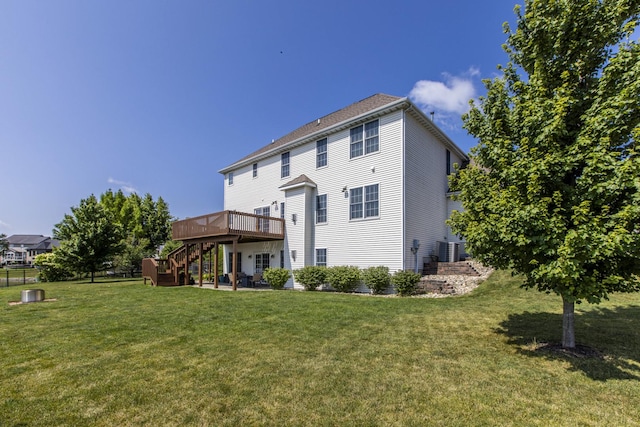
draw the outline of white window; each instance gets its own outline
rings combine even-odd
[[[375,120],[350,129],[350,158],[358,157],[367,154],[379,151],[379,120]]]
[[[289,152],[288,152],[281,154],[281,178],[289,177],[290,175],[290,157]]]
[[[327,166],[327,140],[326,138],[316,142],[316,167],[318,168],[322,167]]]
[[[229,186],[233,185],[233,172],[229,172],[228,175],[228,184]]]
[[[266,269],[270,267],[270,254],[268,253],[257,253],[259,254],[255,254],[255,268],[254,272],[257,273],[263,273]]]
[[[320,249],[316,249],[316,266],[322,266],[326,267],[327,265],[327,257],[326,248],[322,248]]]
[[[269,218],[257,218],[257,230],[264,232],[269,232],[269,222],[270,222]],[[266,206],[264,207],[254,208],[254,214],[263,216],[270,217],[270,206]]]
[[[316,198],[316,223],[327,223],[327,194],[324,195],[318,195]]]
[[[258,175],[258,164],[256,163],[255,162],[252,166],[253,179],[254,177],[255,179]]]
[[[350,189],[350,219],[355,219],[375,217],[379,216],[379,185],[377,184],[367,186],[354,188]]]

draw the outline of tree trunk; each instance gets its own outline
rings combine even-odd
[[[574,301],[569,301],[563,296],[563,325],[562,348],[575,348],[575,341],[574,318]]]

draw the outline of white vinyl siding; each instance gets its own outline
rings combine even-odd
[[[428,257],[435,249],[436,241],[450,241],[450,232],[445,223],[449,215],[449,210],[446,194],[448,189],[447,172],[448,166],[455,162],[460,162],[460,159],[429,132],[415,119],[407,113],[406,117],[405,182],[405,242],[404,255],[406,262],[404,268],[413,270],[415,266],[415,257],[410,251],[411,242],[415,239],[420,240],[420,247],[418,253],[418,268],[421,269],[423,258]]]

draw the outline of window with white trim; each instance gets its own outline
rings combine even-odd
[[[316,223],[327,223],[327,195],[325,194],[316,196]]]
[[[316,142],[316,167],[318,168],[322,167],[327,166],[327,139],[325,138]]]
[[[285,204],[286,203],[282,202],[280,204],[280,218],[283,219],[285,218]]]
[[[375,217],[379,216],[379,184],[368,185],[368,186],[352,188],[349,193],[350,195],[350,219],[357,219]]]
[[[256,178],[258,175],[258,164],[256,163],[255,162],[252,166],[252,174],[253,178]]]
[[[316,266],[322,266],[326,267],[327,265],[327,257],[326,248],[322,248],[320,249],[316,249]]]
[[[266,269],[270,267],[270,254],[268,253],[257,253],[259,254],[255,254],[255,265],[254,263],[255,268],[254,272],[257,273],[263,273]]]
[[[290,175],[290,154],[291,153],[287,152],[281,154],[281,178],[289,177]]]
[[[264,232],[269,232],[269,222],[270,222],[269,218],[256,218],[257,222],[257,230]],[[264,207],[254,208],[254,214],[263,216],[270,217],[270,206],[266,206]]]
[[[353,158],[379,151],[379,120],[375,120],[350,129],[350,158]]]
[[[233,177],[233,172],[228,172],[227,179],[228,177],[228,184],[229,186],[233,185],[233,181],[234,175]]]

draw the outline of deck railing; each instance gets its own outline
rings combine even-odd
[[[284,219],[234,211],[223,211],[187,219],[175,221],[172,225],[172,236],[174,240],[187,240],[228,235],[238,235],[258,238],[277,239],[284,239]]]

